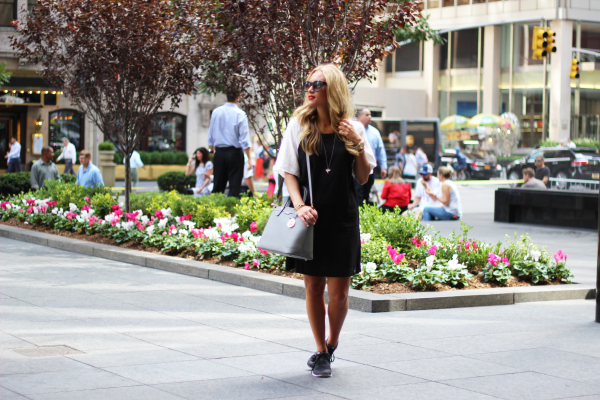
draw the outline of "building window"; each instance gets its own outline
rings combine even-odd
[[[419,43],[413,42],[403,46],[395,52],[395,72],[416,71],[420,71],[420,54],[421,44]]]
[[[451,68],[477,68],[478,50],[478,28],[468,29],[451,32],[452,36],[451,61]],[[445,44],[440,47],[440,69],[443,70],[447,69],[449,48],[448,43],[448,34],[442,34],[441,36],[446,40]],[[483,67],[483,47],[482,45],[481,54],[481,64]],[[482,36],[481,43],[483,43],[483,38],[484,30],[481,29]]]
[[[439,8],[440,6],[440,0],[428,0],[427,4],[427,8],[430,9],[435,8]]]
[[[585,49],[596,50],[600,50],[600,25],[595,25],[581,24],[581,48]],[[576,35],[574,35],[574,42],[576,38]]]
[[[454,0],[443,0],[443,7],[448,7],[456,5],[454,4]]]
[[[62,140],[66,137],[75,146],[77,151],[80,151],[84,149],[84,119],[82,114],[74,110],[60,110],[49,113],[49,145],[56,150],[63,146]]]
[[[0,0],[0,26],[12,26],[11,21],[15,20],[17,16],[16,17],[17,5],[17,0]]]
[[[28,0],[27,3],[27,9],[30,10],[38,6],[37,0]]]
[[[185,116],[173,113],[158,113],[153,118],[151,124],[147,144],[148,144],[147,151],[185,151],[186,131],[186,120]]]

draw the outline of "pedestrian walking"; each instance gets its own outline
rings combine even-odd
[[[51,146],[44,146],[42,149],[42,154],[40,159],[33,164],[30,176],[30,184],[32,189],[37,190],[46,186],[46,181],[59,180],[60,182],[60,175],[56,165],[53,161],[54,151]]]
[[[365,130],[367,139],[371,148],[375,155],[377,161],[377,165],[365,184],[361,186],[355,179],[355,185],[358,197],[358,203],[360,207],[366,202],[370,205],[370,194],[376,178],[379,179],[380,176],[383,180],[387,175],[387,157],[382,139],[379,130],[371,125],[371,114],[370,110],[365,108],[359,111],[357,115],[359,121],[363,126]]]
[[[428,159],[427,156],[420,146],[418,147],[415,154],[417,165],[418,170],[419,170],[423,167],[422,166],[428,163]]]
[[[360,233],[358,206],[353,174],[361,185],[366,183],[376,163],[362,123],[350,120],[353,115],[352,100],[347,80],[339,68],[331,63],[317,66],[304,84],[306,95],[304,104],[296,109],[283,138],[274,170],[284,178],[291,199],[301,223],[314,225],[314,255],[312,260],[287,258],[286,267],[304,275],[307,311],[317,350],[307,361],[314,377],[331,377],[331,362],[339,340],[341,330],[348,311],[348,294],[352,276],[360,272]],[[308,187],[306,154],[309,154],[313,197],[303,200],[300,187]],[[325,305],[324,290],[327,285],[329,300],[327,310]],[[326,317],[329,321],[329,334],[326,338]]]
[[[17,141],[17,137],[13,136],[10,140],[11,147],[9,153],[5,157],[7,160],[8,166],[7,173],[16,172],[22,172],[21,165],[21,160],[20,156],[21,152],[21,144]]]
[[[214,171],[213,163],[210,160],[209,152],[206,148],[202,147],[196,150],[189,160],[186,169],[186,175],[196,174],[196,181],[195,186],[193,189],[194,197],[199,197],[209,195],[212,191],[211,177]]]
[[[63,173],[68,174],[74,175],[75,174],[73,166],[76,162],[76,149],[74,145],[66,137],[62,139],[63,145],[63,149],[61,153],[57,158],[57,162],[64,158],[65,162],[65,167]]]
[[[396,153],[395,158],[395,165],[403,170],[405,165],[406,165],[406,147],[401,147],[399,151]]]
[[[145,169],[147,168],[143,163],[140,156],[139,151],[135,150],[131,153],[130,160],[130,171],[131,175],[132,191],[135,191],[139,184],[139,172],[138,167]],[[126,161],[126,158],[123,159],[123,165]]]
[[[227,94],[227,103],[215,109],[211,116],[208,141],[211,151],[214,151],[214,182],[213,193],[224,193],[229,181],[229,197],[240,197],[241,184],[244,174],[244,151],[249,160],[249,168],[252,169],[248,120],[246,113],[237,106],[240,96],[238,92],[232,91]]]
[[[418,168],[417,161],[414,153],[415,149],[411,147],[405,155],[405,163],[403,171],[403,178],[408,179],[415,179],[417,174]]]
[[[78,170],[76,182],[77,184],[88,187],[93,187],[104,186],[102,175],[98,167],[94,165],[91,161],[91,154],[86,150],[82,150],[79,155],[79,160],[81,165]]]

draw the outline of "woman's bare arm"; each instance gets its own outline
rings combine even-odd
[[[286,172],[285,175],[285,183],[291,198],[294,207],[304,204],[300,191],[300,186],[297,177],[293,175]],[[318,214],[316,210],[310,206],[307,205],[298,209],[297,214],[304,224],[308,227],[309,223],[313,225],[317,222]]]

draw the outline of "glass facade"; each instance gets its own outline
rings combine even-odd
[[[16,20],[17,0],[0,0],[0,26],[12,26],[11,21]]]
[[[67,137],[71,143],[73,143],[77,150],[77,151],[84,150],[84,118],[80,112],[73,110],[58,110],[53,112],[49,113],[49,145],[57,150],[63,146],[62,139]]]
[[[185,151],[186,127],[186,117],[175,113],[158,113],[153,117],[150,128],[150,131],[146,141],[147,146],[142,146],[143,150],[154,151]]]

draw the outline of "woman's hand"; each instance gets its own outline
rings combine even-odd
[[[432,199],[433,200],[435,201],[437,199],[435,194],[428,186],[426,189],[426,194],[428,194]]]
[[[300,208],[297,212],[298,217],[302,220],[306,227],[309,227],[309,224],[314,225],[316,224],[318,218],[318,214],[316,210],[313,208],[309,206],[305,206]]]
[[[355,146],[359,144],[362,140],[361,136],[357,133],[354,127],[349,120],[342,120],[339,125],[339,134],[343,137],[351,141]]]

